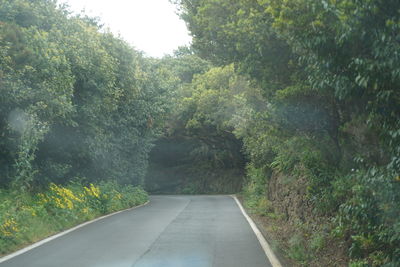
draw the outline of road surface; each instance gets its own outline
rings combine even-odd
[[[120,213],[92,223],[51,241],[0,264],[0,267],[156,267],[259,267],[271,266],[255,235],[233,199],[229,196],[152,196],[150,203],[142,207]]]

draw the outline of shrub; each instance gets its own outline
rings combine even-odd
[[[306,250],[306,242],[303,237],[297,234],[296,233],[289,241],[289,247],[288,256],[293,259],[300,263],[303,267],[308,262],[309,258],[308,253]]]
[[[139,187],[127,186],[122,186],[114,182],[103,182],[99,184],[91,184],[84,186],[78,183],[74,183],[64,186],[54,184],[50,184],[48,189],[40,193],[32,195],[15,191],[10,191],[0,190],[0,254],[6,254],[20,247],[46,237],[50,235],[101,215],[142,204],[148,200],[148,196],[146,192]]]
[[[266,171],[262,168],[257,168],[251,163],[247,165],[247,180],[243,191],[245,199],[245,205],[249,208],[254,212],[261,215],[267,215],[271,208],[269,203],[266,197],[266,192],[267,188],[266,186],[267,178]]]
[[[400,199],[400,182],[396,173],[385,169],[374,168],[364,171],[358,171],[351,175],[342,178],[345,182],[337,181],[334,190],[335,194],[340,193],[343,199],[343,203],[339,206],[339,211],[335,219],[336,227],[334,234],[346,238],[350,241],[350,256],[355,259],[366,260],[371,266],[398,266],[400,263],[400,210],[398,206]],[[338,186],[344,183],[347,184],[347,188]],[[358,265],[354,262],[354,266]]]

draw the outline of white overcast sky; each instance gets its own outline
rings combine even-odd
[[[78,13],[84,9],[87,15],[100,17],[103,24],[111,29],[115,34],[119,34],[129,43],[139,50],[143,51],[149,56],[156,57],[160,57],[171,52],[180,46],[189,44],[191,40],[184,22],[176,15],[174,5],[167,0],[59,0],[60,3],[67,3],[72,11]]]

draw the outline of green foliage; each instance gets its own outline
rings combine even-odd
[[[376,261],[382,257],[381,264],[375,264],[374,266],[397,264],[400,258],[399,249],[399,214],[398,204],[400,199],[399,190],[400,183],[398,178],[394,172],[376,168],[372,168],[367,171],[359,171],[348,177],[343,177],[343,182],[337,181],[335,185],[337,187],[342,183],[346,183],[345,188],[340,188],[334,191],[341,192],[341,198],[339,210],[335,220],[337,225],[335,234],[349,238],[352,242],[350,249],[351,255],[355,258],[359,258],[366,257],[369,262]]]
[[[398,1],[374,1],[362,2],[353,0],[343,1],[320,2],[296,1],[290,4],[284,1],[267,1],[271,3],[269,11],[275,19],[274,26],[290,43],[294,50],[300,54],[307,69],[308,78],[312,86],[321,90],[330,90],[345,106],[341,110],[347,114],[366,114],[368,124],[380,130],[381,146],[386,146],[392,155],[390,167],[399,170],[398,161],[398,147],[399,141],[396,133],[399,128],[398,119],[400,115],[398,90],[399,78],[399,58],[394,55],[399,48],[399,44],[395,39],[398,28],[398,11],[400,7]],[[299,10],[307,10],[303,16],[297,16]]]
[[[243,143],[243,149],[249,163],[247,184],[244,189],[250,206],[256,208],[264,200],[269,174],[283,172],[292,177],[306,177],[309,183],[307,195],[314,203],[316,214],[331,215],[338,227],[335,232],[348,242],[352,266],[399,266],[398,235],[398,179],[400,171],[400,98],[398,89],[400,82],[400,64],[398,35],[400,2],[375,0],[368,1],[350,0],[331,1],[285,0],[237,1],[205,0],[201,1],[175,1],[181,6],[181,17],[186,21],[193,36],[193,49],[200,55],[221,66],[234,63],[236,73],[248,75],[253,85],[257,84],[261,94],[251,100],[247,98],[234,108],[233,132]],[[222,128],[224,124],[201,114],[189,121],[188,128],[199,130],[212,121]],[[211,105],[202,104],[217,113],[215,106],[223,106],[216,95],[211,93],[199,96]],[[293,240],[291,256],[304,263],[306,259],[299,242]],[[193,113],[199,107],[191,106]]]
[[[58,5],[56,1],[48,0],[29,1],[25,0],[12,1],[2,0],[0,4],[0,95],[0,134],[2,138],[0,142],[1,165],[0,170],[0,186],[5,187],[12,185],[16,188],[32,190],[39,185],[44,186],[50,182],[65,183],[75,176],[83,176],[90,181],[98,181],[113,178],[124,184],[142,185],[147,166],[147,156],[169,106],[170,89],[176,84],[170,81],[172,75],[166,72],[153,60],[145,58],[126,43],[106,31],[100,32],[100,26],[92,19],[82,16],[72,16],[67,9]]]
[[[16,191],[0,190],[0,254],[6,254],[24,245],[37,241],[50,235],[101,215],[128,208],[145,203],[148,199],[147,193],[138,187],[128,186],[122,186],[115,182],[103,182],[97,185],[92,184],[85,186],[78,183],[72,183],[64,187],[53,184],[51,184],[47,190],[33,195]]]
[[[151,155],[152,171],[145,185],[157,191],[194,193],[235,191],[241,184],[241,174],[247,162],[247,179],[243,189],[247,205],[258,214],[269,215],[273,211],[266,195],[269,179],[272,174],[284,173],[293,178],[306,178],[308,183],[307,197],[312,201],[316,215],[330,216],[337,226],[332,234],[347,241],[352,266],[396,266],[400,263],[399,245],[400,103],[400,64],[398,35],[400,2],[396,0],[340,0],[336,1],[280,0],[208,0],[176,1],[193,37],[193,47],[181,47],[172,55],[160,60],[145,58],[126,44],[101,28],[95,20],[84,16],[74,16],[51,0],[0,0],[0,186],[34,191],[52,182],[67,184],[71,177],[84,177],[88,183],[112,178],[123,184],[143,185],[148,155],[157,136],[161,136]],[[306,241],[296,235],[291,239],[289,255],[304,265],[309,259],[304,247]],[[110,209],[107,199],[93,196],[86,201],[105,213]],[[325,236],[316,235],[310,242],[311,250],[319,253],[323,246]],[[66,218],[71,215],[53,205],[45,209]],[[15,233],[12,220],[4,228]],[[168,104],[173,96],[175,100],[172,107]]]
[[[271,164],[271,166],[275,171],[280,172],[286,173],[293,172],[297,166],[304,166],[308,170],[313,171],[311,170],[317,171],[321,166],[312,166],[320,163],[322,155],[321,155],[320,151],[316,148],[316,144],[312,140],[304,138],[298,137],[294,137],[289,139],[283,144],[278,147],[276,153],[274,160]]]
[[[63,6],[52,0],[0,0],[0,254],[4,254],[49,235],[104,214],[138,205],[147,201],[147,193],[135,185],[143,185],[148,161],[148,155],[164,121],[170,106],[171,91],[176,85],[173,74],[156,60],[145,58],[126,43],[100,27],[96,20],[83,15],[73,15]]]
[[[250,89],[249,83],[242,77],[235,74],[233,64],[222,68],[214,67],[203,73],[196,73],[188,84],[186,78],[180,78],[180,85],[175,93],[177,98],[174,108],[166,124],[165,135],[154,149],[151,160],[154,164],[155,171],[150,172],[148,178],[148,188],[156,192],[211,193],[233,193],[238,191],[241,186],[242,168],[244,164],[243,156],[241,152],[241,142],[233,134],[236,109],[244,104],[246,91]],[[192,62],[195,58],[185,55],[176,59],[163,59],[166,61],[179,59],[180,64],[186,61]],[[177,67],[178,78],[181,70]],[[200,60],[199,65],[204,62]],[[168,186],[168,182],[173,186]]]
[[[367,267],[368,265],[368,261],[366,260],[353,260],[349,263],[349,267]]]
[[[294,66],[288,63],[293,59],[293,55],[285,41],[281,40],[270,27],[272,21],[264,6],[259,3],[262,1],[232,0],[205,0],[203,1],[177,1],[182,8],[181,17],[188,23],[188,27],[193,37],[193,49],[205,58],[207,58],[218,65],[227,65],[231,63],[236,63],[238,68],[244,73],[249,74],[256,79],[261,86],[267,96],[276,90],[285,87],[290,80]]]
[[[266,197],[267,187],[267,174],[265,170],[256,168],[251,162],[247,167],[246,170],[247,179],[244,187],[243,188],[243,195],[245,198],[245,206],[255,213],[264,216],[273,216],[273,208],[269,201]]]
[[[193,52],[190,47],[181,47],[174,51],[174,54],[170,56],[168,55],[161,59],[160,65],[172,71],[174,75],[178,78],[180,85],[184,84],[191,83],[195,75],[203,74],[211,68],[210,62],[201,58]]]
[[[303,266],[306,266],[310,256],[306,250],[305,242],[307,242],[299,235],[295,235],[290,239],[289,243],[290,247],[289,246],[288,256],[298,262]]]
[[[325,234],[320,233],[316,232],[318,233],[313,234],[312,238],[310,242],[310,249],[315,252],[318,252],[322,250],[327,244],[326,236],[323,235]]]

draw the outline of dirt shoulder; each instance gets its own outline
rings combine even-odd
[[[317,222],[313,225],[309,224],[302,224],[294,223],[283,216],[273,213],[262,216],[251,211],[244,204],[243,197],[237,196],[248,214],[256,224],[268,242],[283,266],[288,267],[308,266],[313,267],[327,266],[338,267],[348,266],[348,259],[346,255],[346,248],[344,243],[330,238],[328,234],[323,232],[323,221]]]
[[[238,200],[240,201],[244,209],[254,222],[262,233],[264,237],[279,260],[284,267],[294,267],[293,263],[285,254],[283,247],[284,242],[279,237],[278,232],[276,228],[278,225],[276,222],[272,223],[268,219],[263,216],[257,215],[247,208],[245,204],[242,196],[237,195]]]

